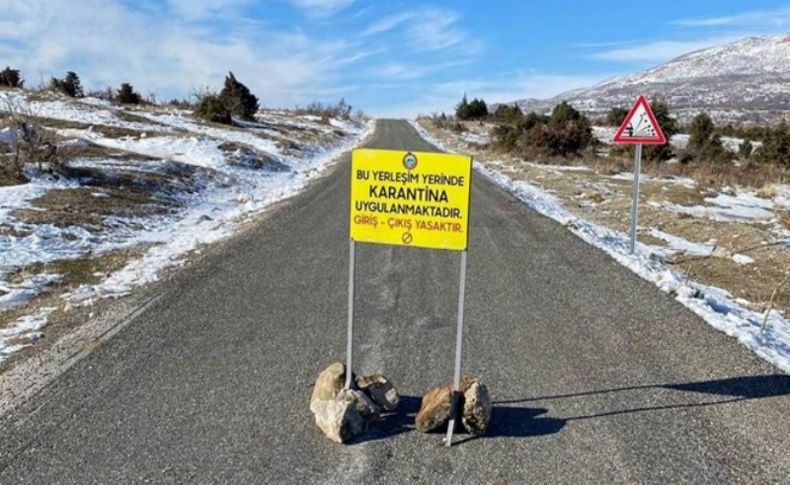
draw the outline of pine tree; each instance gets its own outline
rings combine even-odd
[[[117,93],[116,99],[119,103],[126,104],[139,104],[142,100],[142,99],[139,93],[135,92],[131,84],[127,83],[123,83]]]
[[[688,148],[692,150],[700,150],[709,143],[713,135],[715,127],[713,122],[709,115],[703,112],[695,116],[692,121],[689,128],[689,135]]]
[[[0,86],[12,88],[22,88],[24,83],[23,79],[21,78],[20,71],[15,69],[11,69],[10,67],[6,67],[0,74]]]
[[[763,141],[763,146],[755,152],[755,158],[762,163],[778,163],[790,167],[790,127],[784,119],[778,125],[767,134]]]
[[[83,97],[84,95],[80,80],[77,74],[72,71],[68,71],[64,79],[52,78],[50,85],[51,89],[57,90],[70,97]]]
[[[456,118],[461,120],[465,120],[469,118],[470,108],[468,100],[466,93],[464,93],[463,97],[460,103],[456,107]]]
[[[231,114],[247,120],[253,120],[255,115],[259,109],[258,98],[250,92],[246,86],[237,80],[231,71],[225,79],[224,86],[219,96],[225,106]]]

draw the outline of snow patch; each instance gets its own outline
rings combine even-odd
[[[562,224],[587,243],[604,251],[614,259],[644,279],[653,283],[665,292],[674,295],[675,299],[706,321],[715,328],[734,338],[757,355],[783,371],[790,373],[790,321],[777,311],[769,313],[765,332],[760,332],[764,315],[746,308],[735,301],[732,295],[725,290],[688,280],[682,275],[668,268],[649,246],[638,243],[635,254],[629,254],[629,237],[625,235],[578,217],[565,209],[558,198],[525,181],[516,181],[500,172],[475,162],[475,170],[518,198],[537,212]],[[444,150],[443,144],[416,123],[411,123],[424,139]]]
[[[56,309],[52,307],[42,308],[37,314],[24,316],[13,322],[10,326],[0,329],[0,363],[9,358],[12,354],[29,346],[36,340],[44,336],[40,330],[46,326],[50,313]]]

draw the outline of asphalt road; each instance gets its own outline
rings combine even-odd
[[[400,412],[388,417],[355,444],[343,446],[327,442],[314,424],[307,405],[316,374],[330,362],[344,359],[347,269],[348,160],[344,160],[333,172],[224,247],[161,285],[159,298],[114,337],[0,422],[0,483],[518,483],[735,483],[786,483],[790,473],[790,380],[663,294],[553,222],[534,213],[478,175],[473,184],[464,372],[484,379],[496,402],[489,436],[473,439],[459,434],[460,444],[449,450],[440,446],[442,435],[414,432],[412,423],[421,393],[452,378],[459,254],[371,245],[358,245],[356,372],[390,375],[404,396]],[[369,146],[418,150],[432,150],[405,122],[381,121]]]

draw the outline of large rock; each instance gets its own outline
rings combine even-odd
[[[379,417],[381,410],[364,391],[353,389],[343,389],[345,382],[345,366],[340,363],[334,363],[321,372],[317,380],[311,397],[310,408],[314,415],[317,425],[330,440],[340,443],[344,443],[365,432],[369,423],[375,420]]]
[[[329,401],[335,399],[338,393],[343,389],[345,382],[345,366],[341,363],[337,362],[332,364],[320,373],[318,378],[315,384],[310,403],[310,408],[313,413],[317,412],[314,406],[318,406],[322,401]]]
[[[376,420],[380,416],[381,408],[374,403],[370,398],[370,397],[360,390],[348,389],[343,389],[338,395],[337,400],[351,402],[354,406],[356,410],[360,415],[365,423],[369,423]]]
[[[323,433],[331,440],[338,443],[346,443],[366,430],[366,423],[357,409],[354,401],[347,399],[338,399],[337,397],[330,400],[320,402],[311,408],[315,416],[316,423]]]
[[[467,431],[475,435],[481,435],[485,433],[491,420],[492,404],[487,388],[477,379],[472,379],[465,384],[467,384],[463,392],[463,401],[462,422]]]
[[[356,384],[358,389],[366,393],[375,404],[387,411],[392,411],[397,408],[399,401],[399,396],[392,382],[383,375],[378,374],[369,376],[361,376],[356,379]]]
[[[458,404],[458,412],[461,418],[456,421],[456,431],[462,426],[471,434],[480,435],[485,433],[490,423],[492,411],[492,403],[487,389],[478,379],[464,376],[459,383]],[[420,409],[415,420],[416,427],[419,431],[427,432],[439,429],[447,424],[452,413],[453,384],[432,389],[423,396]]]
[[[446,424],[450,416],[452,405],[452,390],[451,386],[443,386],[432,389],[425,394],[422,399],[420,408],[415,419],[416,428],[422,432],[427,432],[435,430]]]

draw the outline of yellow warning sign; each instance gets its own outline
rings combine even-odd
[[[471,160],[469,156],[451,154],[372,149],[355,149],[352,154],[351,179],[350,237],[353,241],[464,251],[467,247],[468,224],[471,181]]]

